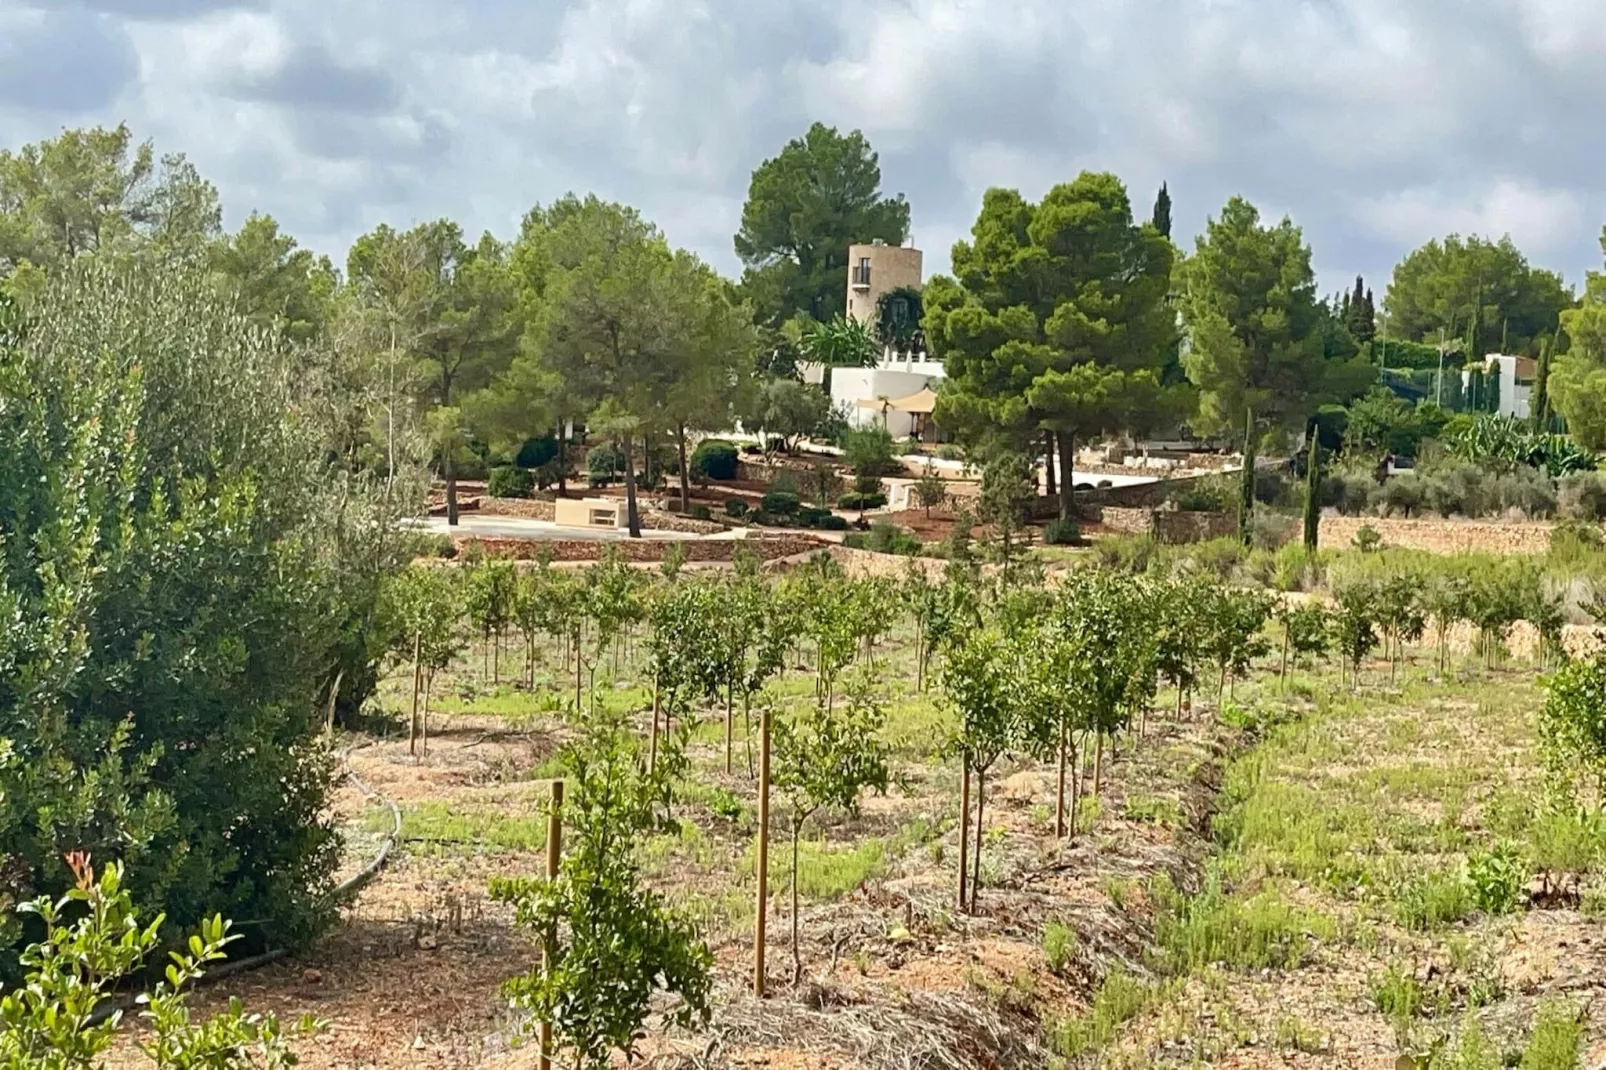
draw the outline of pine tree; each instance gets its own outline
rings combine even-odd
[[[1154,208],[1152,221],[1155,228],[1163,237],[1170,238],[1172,231],[1172,202],[1168,190],[1167,184],[1163,182],[1157,196]]]

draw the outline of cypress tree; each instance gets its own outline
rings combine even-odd
[[[1554,345],[1554,337],[1547,340],[1541,350],[1536,371],[1536,376],[1530,404],[1532,425],[1536,431],[1545,432],[1549,430],[1550,420],[1548,389],[1548,379]]]
[[[1319,492],[1320,485],[1319,466],[1319,437],[1315,424],[1311,423],[1308,433],[1310,441],[1307,462],[1303,539],[1306,549],[1313,551],[1317,548],[1320,515]]]
[[[1240,540],[1245,547],[1252,545],[1253,519],[1255,500],[1255,423],[1253,409],[1247,411],[1241,479],[1238,530]]]
[[[1155,203],[1152,222],[1157,231],[1169,240],[1172,232],[1172,202],[1168,190],[1167,184],[1163,182]]]

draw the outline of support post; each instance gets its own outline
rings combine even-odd
[[[546,875],[549,881],[557,879],[561,858],[562,817],[561,812],[564,793],[564,781],[560,779],[552,781],[546,845]],[[540,1070],[550,1070],[553,1046],[552,1025],[550,1021],[541,1021],[539,1028],[539,1039],[540,1051],[538,1063]],[[553,966],[556,953],[556,932],[548,931],[545,935],[545,945],[543,949],[543,969],[550,970]]]
[[[768,858],[770,826],[770,793],[772,709],[766,705],[761,714],[761,729],[758,794],[758,813],[757,876],[755,927],[755,963],[753,979],[754,994],[761,999],[765,996],[766,974],[765,958],[768,902],[767,895]]]

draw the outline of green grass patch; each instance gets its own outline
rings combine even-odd
[[[1218,876],[1212,876],[1201,893],[1191,898],[1181,897],[1165,878],[1155,882],[1153,894],[1160,909],[1156,921],[1156,940],[1164,966],[1173,973],[1186,974],[1215,964],[1241,970],[1294,968],[1306,960],[1316,940],[1332,940],[1337,934],[1336,921],[1325,915],[1292,906],[1273,888],[1243,899],[1224,892]]]
[[[433,844],[466,850],[489,849],[539,852],[545,848],[547,817],[543,813],[521,816],[488,810],[471,810],[455,809],[442,802],[425,801],[402,810],[402,837],[404,841]],[[366,824],[370,832],[389,832],[391,820],[388,810],[369,811]]]
[[[1159,993],[1159,988],[1129,975],[1118,968],[1108,975],[1096,994],[1091,1005],[1083,1015],[1063,1020],[1054,1028],[1051,1040],[1054,1051],[1064,1058],[1076,1058],[1096,1052],[1115,1039],[1121,1026],[1142,1012]]]

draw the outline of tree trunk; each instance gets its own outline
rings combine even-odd
[[[1093,797],[1098,798],[1101,790],[1104,743],[1104,733],[1100,730],[1095,732],[1095,747],[1093,777]]]
[[[1059,483],[1060,519],[1069,522],[1075,520],[1074,487],[1074,465],[1075,435],[1068,432],[1060,432],[1054,436],[1058,448],[1059,462]]]
[[[972,861],[974,876],[970,896],[970,904],[972,912],[976,911],[979,901],[980,875],[982,856],[984,826],[983,822],[984,810],[985,771],[979,768],[976,771],[976,820],[974,857]]]
[[[1070,805],[1067,832],[1073,839],[1076,834],[1079,798],[1081,790],[1080,773],[1081,758],[1074,732],[1068,735],[1069,747],[1068,762],[1071,773]]]
[[[924,616],[917,618],[917,694],[924,691],[925,670],[926,666],[925,623]]]
[[[1056,475],[1056,437],[1053,431],[1045,432],[1044,452],[1045,488],[1046,495],[1051,498],[1056,497],[1058,493]]]
[[[660,695],[658,678],[655,674],[653,685],[653,690],[651,714],[652,718],[650,735],[648,768],[649,774],[655,771],[658,748],[658,733],[660,714]]]
[[[1285,619],[1285,624],[1284,641],[1282,645],[1280,676],[1280,681],[1286,686],[1291,626]]]
[[[796,820],[794,815],[792,834],[791,912],[791,937],[793,964],[793,982],[794,986],[801,982],[802,968],[799,940],[799,902],[798,879],[800,823]]]
[[[428,738],[428,721],[430,701],[434,671],[426,671],[420,717],[419,750],[420,756],[427,756]]]
[[[568,442],[568,430],[567,421],[564,416],[559,415],[557,427],[558,453],[557,461],[558,465],[558,492],[560,497],[567,497]]]
[[[1243,452],[1243,466],[1241,477],[1238,529],[1239,541],[1247,548],[1253,543],[1253,522],[1255,502],[1254,490],[1255,484],[1255,417],[1252,409],[1247,411]]]
[[[733,701],[734,684],[728,684],[725,708],[725,774],[730,775],[732,771],[734,718]]]
[[[971,771],[968,756],[962,756],[961,810],[959,824],[959,876],[957,890],[957,910],[964,913],[967,909],[969,902],[967,892],[969,875],[968,864]]]
[[[622,441],[625,455],[625,479],[627,512],[628,534],[631,539],[641,539],[641,527],[637,499],[637,491],[633,457],[633,437],[627,433]]]
[[[680,513],[684,514],[689,513],[690,508],[689,489],[689,468],[686,444],[686,430],[683,424],[677,427],[677,437],[678,457],[681,491]]]
[[[443,472],[446,488],[447,519],[449,526],[457,526],[459,522],[459,510],[455,466],[452,448],[448,446],[443,463]]]

